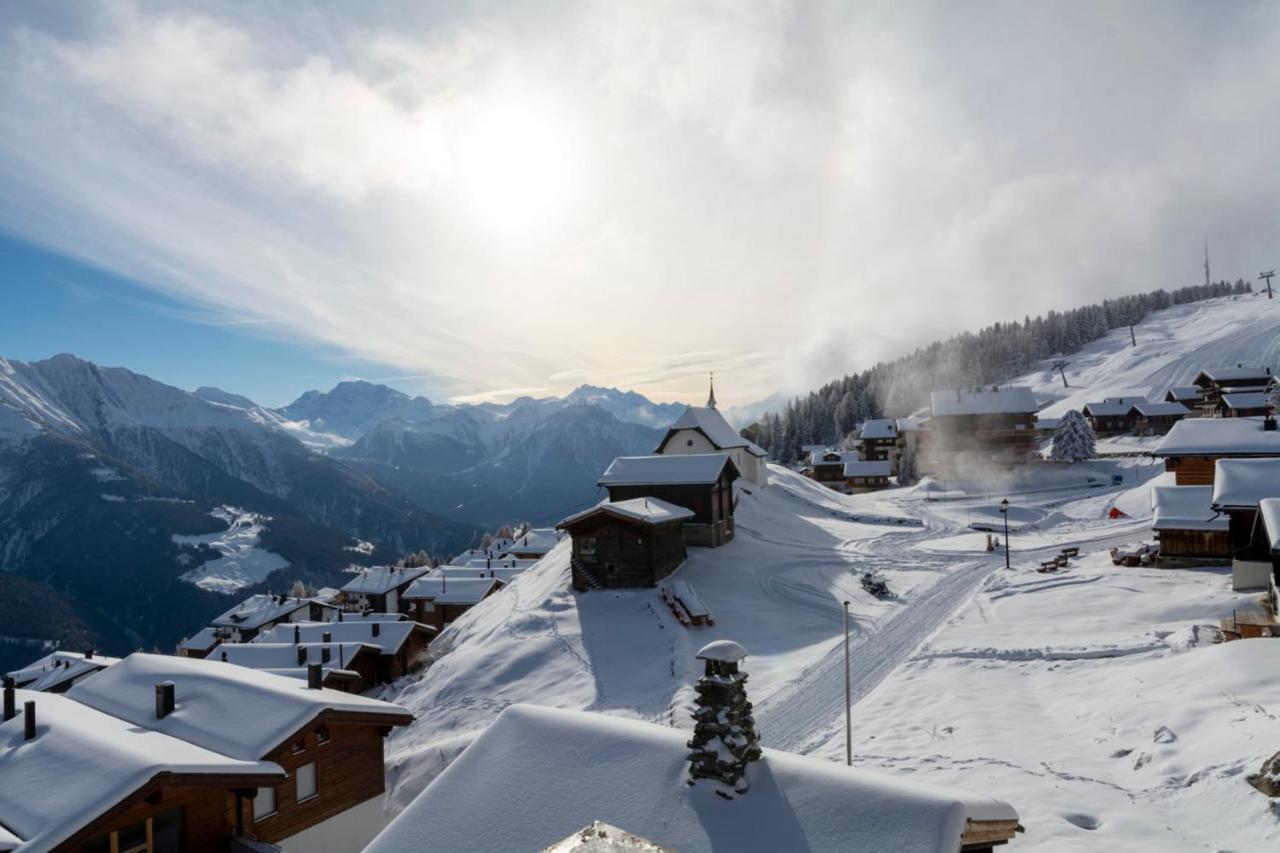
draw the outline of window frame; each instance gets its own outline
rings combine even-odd
[[[317,761],[312,761],[295,768],[294,772],[295,794],[295,801],[299,804],[315,799],[319,796],[319,782]],[[303,779],[303,771],[309,768],[310,772],[311,793],[303,796],[301,787]]]
[[[266,820],[278,814],[278,786],[270,786],[268,787],[259,787],[255,796],[251,802],[252,822],[255,824]],[[258,813],[258,801],[265,791],[271,791],[271,811],[260,815]]]

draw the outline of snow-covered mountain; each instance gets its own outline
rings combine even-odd
[[[226,600],[180,580],[204,575],[194,569],[220,555],[192,538],[226,528],[212,513],[224,505],[263,519],[262,544],[289,568],[272,587],[282,591],[296,576],[327,584],[341,579],[340,570],[358,557],[346,548],[361,539],[380,546],[368,559],[386,559],[413,549],[445,554],[466,546],[480,534],[475,528],[430,514],[403,495],[338,459],[315,452],[298,438],[299,427],[244,398],[213,389],[186,392],[122,368],[104,368],[67,354],[36,363],[0,359],[0,570],[15,572],[74,602],[86,622],[102,627],[96,635],[120,652],[140,645],[170,647],[191,624],[226,607]],[[272,580],[262,571],[249,580],[271,588]],[[10,603],[0,601],[0,624]]]
[[[611,413],[620,420],[660,429],[666,427],[677,419],[686,407],[684,403],[654,403],[636,392],[624,392],[614,388],[606,388],[583,384],[563,398],[567,404],[595,406]]]
[[[277,410],[284,418],[300,423],[315,433],[329,433],[354,442],[379,423],[396,420],[412,423],[432,421],[437,407],[425,397],[412,397],[386,386],[363,381],[343,381],[328,392],[308,391],[292,403]]]

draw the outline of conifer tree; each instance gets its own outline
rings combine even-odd
[[[1096,456],[1096,434],[1081,412],[1070,409],[1063,417],[1053,436],[1050,458],[1055,461],[1066,462],[1075,462],[1090,459]]]

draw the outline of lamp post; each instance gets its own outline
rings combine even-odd
[[[1006,569],[1010,569],[1009,540],[1008,515],[1009,502],[1007,498],[1001,500],[1000,509],[1003,516],[1004,530]]]
[[[844,675],[846,711],[846,760],[847,766],[851,766],[852,762],[851,730],[851,686],[849,632],[849,600],[844,600],[843,605],[844,631],[844,657],[845,671]]]

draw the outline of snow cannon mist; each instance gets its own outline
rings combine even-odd
[[[697,654],[697,658],[705,661],[705,672],[696,685],[696,708],[692,716],[695,721],[694,737],[686,744],[690,750],[689,784],[694,784],[699,780],[708,780],[729,786],[739,794],[747,791],[746,767],[748,763],[759,759],[762,754],[752,712],[752,705],[747,699],[745,687],[747,674],[739,671],[739,662],[747,656],[746,650],[739,644],[730,640],[719,640],[704,646]]]

